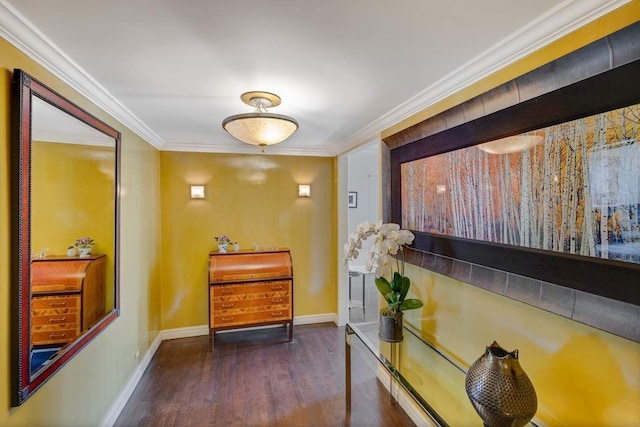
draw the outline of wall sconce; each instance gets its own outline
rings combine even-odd
[[[310,185],[306,184],[299,184],[298,189],[298,196],[301,197],[310,197]]]
[[[191,199],[204,199],[205,197],[205,187],[202,185],[191,185]]]

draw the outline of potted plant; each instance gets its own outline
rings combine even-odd
[[[228,245],[233,241],[226,235],[222,235],[220,236],[215,236],[215,240],[217,243],[218,247],[218,251],[222,253],[227,253],[227,249]]]
[[[94,244],[94,240],[89,237],[81,237],[76,240],[75,244],[78,248],[79,256],[82,257],[86,257],[90,256],[92,251],[92,247]]]
[[[369,258],[366,264],[366,270],[371,271],[375,266],[375,285],[387,303],[387,306],[381,309],[379,335],[382,340],[393,342],[402,341],[402,319],[403,311],[415,309],[422,307],[424,303],[417,299],[406,298],[411,284],[410,279],[404,275],[405,261],[405,246],[409,245],[414,239],[414,234],[407,230],[402,230],[398,224],[377,222],[373,223],[366,222],[359,224],[355,232],[349,235],[348,242],[344,245],[345,263],[359,256],[359,251],[362,247],[362,242],[370,237],[374,236],[373,246],[369,254]]]

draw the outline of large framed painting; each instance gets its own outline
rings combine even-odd
[[[554,283],[640,306],[640,83],[640,23],[621,31],[452,109],[400,135],[385,140],[390,146],[390,165],[391,219],[416,232],[414,248]]]
[[[402,226],[414,230],[442,235],[485,241],[640,264],[640,107],[640,103],[630,106],[454,151],[401,164]]]

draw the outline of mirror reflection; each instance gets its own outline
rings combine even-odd
[[[115,201],[115,140],[34,96],[32,104],[31,187],[31,341],[30,372],[32,376],[45,366],[68,345],[114,308],[114,249],[115,225],[114,221]]]

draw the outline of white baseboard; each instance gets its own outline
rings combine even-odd
[[[396,382],[394,382],[393,389],[393,396],[398,404],[418,427],[437,427],[438,425],[429,416],[405,390]],[[389,393],[390,388],[390,374],[388,370],[379,363],[378,362],[377,371],[377,375],[378,379]]]
[[[117,419],[136,387],[142,376],[156,352],[161,342],[166,340],[206,335],[210,334],[208,325],[199,325],[197,326],[169,329],[160,331],[158,335],[149,348],[140,363],[135,369],[107,412],[100,425],[102,427],[110,427],[114,425]],[[308,324],[332,322],[337,324],[337,315],[333,313],[324,314],[301,316],[294,317],[294,325],[303,325]],[[265,328],[263,327],[258,327],[249,329]]]
[[[207,335],[209,334],[209,330],[208,325],[197,325],[199,326],[186,327],[170,329],[161,331],[160,335],[162,341],[166,340],[198,336]]]
[[[101,427],[110,427],[114,425],[119,415],[133,393],[137,385],[157,350],[162,340],[162,332],[160,332],[150,346],[142,359],[129,378],[124,387],[120,392],[114,401],[100,424]]]
[[[302,316],[298,316],[294,317],[294,325],[302,325],[309,324],[324,323],[331,322],[337,325],[338,321],[337,313],[326,313],[324,314],[310,315]]]

